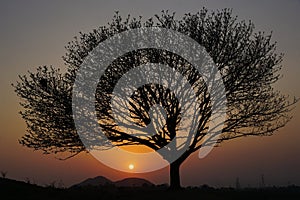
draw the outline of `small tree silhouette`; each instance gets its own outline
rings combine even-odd
[[[32,184],[32,182],[29,177],[25,177],[24,179],[27,184]]]
[[[227,115],[221,137],[215,142],[219,143],[231,139],[253,135],[258,136],[272,135],[275,131],[284,126],[291,118],[289,113],[296,101],[290,102],[287,97],[274,90],[272,86],[280,77],[282,55],[276,53],[276,44],[271,42],[271,35],[267,35],[262,32],[255,33],[253,23],[239,22],[230,9],[210,13],[204,8],[194,14],[188,13],[180,20],[175,19],[175,14],[163,13],[143,22],[141,18],[137,19],[128,17],[124,21],[117,12],[111,23],[89,33],[80,33],[80,37],[66,46],[67,52],[64,58],[68,68],[64,75],[52,67],[39,67],[36,72],[29,72],[29,76],[20,76],[20,81],[14,86],[17,94],[24,100],[21,104],[24,109],[21,114],[27,125],[27,132],[20,141],[22,145],[38,150],[42,150],[46,153],[52,153],[71,152],[71,157],[86,150],[76,131],[72,110],[72,89],[76,77],[76,73],[89,53],[102,42],[118,33],[142,27],[159,27],[169,29],[187,35],[204,47],[216,64],[226,89],[227,107]],[[119,129],[114,122],[110,102],[113,90],[117,82],[126,72],[135,67],[147,63],[159,63],[168,65],[185,76],[198,95],[200,106],[195,109],[201,114],[196,120],[199,124],[187,149],[179,158],[170,164],[170,187],[176,189],[180,188],[180,178],[179,173],[181,164],[194,152],[204,147],[203,140],[207,133],[211,115],[211,100],[203,79],[187,61],[179,56],[167,51],[156,49],[139,49],[122,56],[111,63],[104,74],[100,79],[96,94],[95,106],[100,125],[109,140],[118,146],[131,145],[145,145],[155,150],[161,149],[176,136],[182,114],[180,104],[173,93],[160,85],[146,85],[140,88],[133,94],[130,111],[133,119],[140,127],[144,127],[151,122],[149,111],[151,106],[155,104],[163,105],[166,111],[166,123],[161,132],[149,137],[141,137],[133,136]],[[85,113],[84,107],[81,113]],[[87,126],[87,132],[91,129]]]
[[[260,177],[260,181],[259,184],[260,188],[265,188],[266,184],[265,186],[265,178],[263,173]]]
[[[239,177],[238,178],[237,176],[235,185],[237,190],[241,189],[241,187]]]
[[[1,174],[2,178],[6,178],[7,174],[7,171],[1,171]]]

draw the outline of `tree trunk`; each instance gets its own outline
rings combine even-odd
[[[169,189],[172,190],[178,190],[182,189],[180,179],[180,167],[181,165],[191,153],[191,151],[185,151],[179,158],[170,164],[170,185]]]
[[[181,189],[180,176],[180,167],[182,163],[183,162],[181,162],[177,160],[176,161],[170,164],[170,188],[168,189],[173,190],[177,190]]]

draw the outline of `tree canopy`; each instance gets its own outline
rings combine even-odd
[[[27,125],[27,133],[21,138],[20,143],[25,146],[48,153],[70,152],[72,156],[86,150],[76,131],[72,113],[72,91],[77,72],[84,60],[92,50],[102,42],[116,34],[129,30],[144,27],[160,27],[179,32],[190,37],[204,47],[216,65],[221,75],[225,90],[227,101],[226,119],[223,126],[222,133],[216,142],[219,143],[226,140],[252,135],[262,136],[271,135],[277,130],[282,127],[291,119],[290,112],[295,101],[289,101],[288,97],[275,90],[272,85],[280,78],[281,63],[284,55],[276,53],[276,44],[270,40],[272,35],[254,31],[254,24],[250,21],[238,21],[230,9],[209,12],[205,7],[196,13],[188,13],[178,20],[174,14],[166,11],[149,19],[127,17],[123,19],[117,11],[111,22],[88,33],[82,33],[66,46],[67,53],[63,58],[67,67],[67,72],[63,73],[51,66],[43,66],[38,68],[36,72],[29,72],[29,75],[20,76],[20,80],[13,85],[18,96],[22,98],[21,104],[24,109],[20,112]],[[186,77],[198,96],[199,102],[197,110],[200,114],[196,120],[198,125],[186,151],[171,165],[171,185],[173,176],[175,186],[179,186],[179,168],[182,162],[192,153],[203,147],[203,137],[206,135],[210,120],[212,103],[204,81],[188,61],[171,52],[157,49],[140,49],[121,56],[109,65],[105,73],[99,80],[99,85],[97,89],[95,106],[100,125],[109,140],[118,146],[129,145],[145,145],[155,150],[162,148],[172,140],[176,135],[182,115],[182,109],[178,100],[171,91],[157,84],[149,84],[139,88],[131,97],[130,112],[132,119],[138,126],[143,127],[149,124],[151,120],[150,108],[155,104],[160,104],[166,111],[166,120],[161,131],[149,137],[141,137],[133,136],[118,128],[114,121],[111,110],[110,102],[113,90],[119,79],[129,70],[146,63],[158,63],[168,65]],[[173,164],[176,171],[172,173]]]

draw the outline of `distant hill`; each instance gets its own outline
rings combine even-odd
[[[150,186],[154,186],[154,184],[149,181],[145,179],[139,178],[128,178],[114,182],[114,185],[117,187],[137,187]]]
[[[51,199],[61,199],[63,198],[59,198],[63,192],[59,189],[57,189],[53,187],[45,187],[33,184],[27,183],[23,181],[19,181],[5,178],[0,178],[0,199],[7,200],[5,199],[16,200],[36,200],[41,199],[46,200]],[[47,196],[47,194],[51,194],[52,198]]]
[[[98,187],[99,186],[112,185],[118,187],[139,187],[150,186],[154,186],[154,184],[147,180],[142,178],[127,178],[117,181],[114,182],[105,177],[101,176],[98,176],[94,178],[89,178],[79,183],[72,186],[70,187],[72,188],[77,187],[94,186]]]
[[[19,181],[5,178],[0,178],[0,193],[2,189],[3,190],[9,190],[11,189],[15,191],[16,189],[18,190],[23,189],[27,190],[28,189],[36,190],[43,189],[43,187],[37,185],[31,184],[29,184],[23,181]]]
[[[89,178],[78,184],[73,185],[72,187],[76,187],[93,186],[97,186],[112,185],[113,183],[112,181],[105,177],[101,176],[96,176],[98,177],[90,178]]]

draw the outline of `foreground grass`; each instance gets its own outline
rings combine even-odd
[[[0,178],[0,199],[21,199],[23,200],[28,199],[32,200],[39,199],[43,199],[47,200],[58,199],[86,200],[91,199],[105,199],[137,200],[171,199],[174,200],[179,199],[183,200],[190,199],[219,200],[224,200],[231,199],[229,200],[241,199],[245,200],[260,199],[268,199],[272,200],[283,199],[300,199],[300,187],[296,186],[282,187],[273,187],[260,189],[251,188],[247,189],[236,190],[232,188],[211,188],[209,187],[185,188],[179,191],[172,191],[168,190],[164,187],[149,187],[129,188],[109,186],[97,187],[68,188],[62,189],[51,187],[43,187],[13,180]]]

